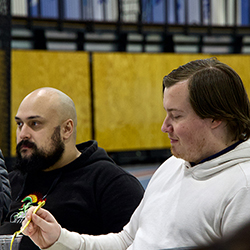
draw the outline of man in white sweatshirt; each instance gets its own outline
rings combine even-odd
[[[33,219],[24,232],[42,249],[55,250],[59,249],[86,250],[92,249],[99,250],[151,250],[184,247],[194,247],[209,244],[230,234],[250,219],[249,214],[250,208],[250,105],[246,91],[240,78],[234,70],[214,58],[193,61],[176,69],[164,78],[163,83],[164,96],[163,105],[167,114],[162,126],[162,132],[167,133],[171,143],[171,148],[173,156],[166,160],[153,176],[148,186],[142,201],[135,211],[129,222],[120,233],[97,236],[82,235],[62,229],[51,214],[43,209],[39,209],[37,214],[32,214],[34,208],[30,209],[22,226],[30,219]]]

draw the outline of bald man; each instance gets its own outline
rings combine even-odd
[[[119,232],[127,222],[142,198],[144,190],[137,179],[116,165],[103,149],[98,146],[96,141],[89,141],[76,146],[76,133],[77,119],[75,106],[71,98],[59,90],[47,87],[35,90],[24,98],[19,107],[15,119],[17,125],[16,136],[17,144],[16,148],[17,158],[15,169],[10,174],[10,178],[13,199],[10,212],[5,222],[0,228],[0,234],[12,234],[19,229],[29,207],[36,205],[43,200],[47,201],[44,207],[50,211],[61,225],[69,230],[95,235],[113,232]],[[20,249],[30,250],[38,249],[28,237],[24,236],[21,243]]]

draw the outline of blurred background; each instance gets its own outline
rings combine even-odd
[[[180,65],[192,60],[216,56],[221,61],[231,66],[239,73],[249,94],[250,87],[250,0],[10,0],[0,0],[0,101],[1,105],[0,144],[6,160],[7,166],[10,170],[15,156],[15,126],[14,117],[21,100],[30,92],[40,87],[49,86],[57,88],[69,95],[75,101],[78,117],[78,126],[77,143],[92,139],[98,140],[99,147],[103,147],[116,162],[137,176],[145,186],[156,168],[170,156],[170,143],[166,134],[161,133],[161,127],[165,114],[162,103],[162,78]]]

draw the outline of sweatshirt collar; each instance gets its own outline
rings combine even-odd
[[[221,150],[224,152],[220,152],[217,154],[215,154],[215,157],[211,157],[210,160],[206,159],[204,159],[202,163],[196,164],[196,165],[192,167],[190,163],[186,161],[184,161],[185,170],[191,174],[193,178],[198,179],[205,179],[210,177],[225,169],[233,166],[243,162],[250,161],[250,138],[249,140],[237,142],[236,144],[232,145],[225,150]]]
[[[208,157],[202,160],[197,164],[196,164],[192,162],[190,163],[192,167],[196,165],[200,164],[213,159],[218,157],[232,150],[238,146],[239,144],[243,142],[243,140],[241,140],[233,144],[219,152]]]

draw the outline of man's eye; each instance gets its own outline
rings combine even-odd
[[[37,126],[38,124],[38,122],[34,121],[33,123],[32,121],[32,126]]]
[[[17,127],[20,127],[24,124],[22,122],[16,122]]]
[[[178,116],[173,116],[174,119],[177,119],[181,117],[180,115],[176,115]]]

